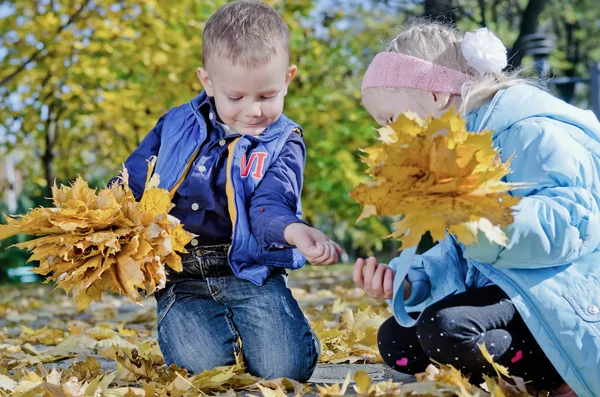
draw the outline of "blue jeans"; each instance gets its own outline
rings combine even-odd
[[[156,293],[159,344],[166,363],[175,364],[193,373],[198,373],[215,367],[235,364],[234,352],[242,351],[244,361],[247,369],[252,375],[269,379],[285,377],[304,382],[308,380],[314,371],[320,352],[320,344],[287,286],[287,277],[283,271],[275,270],[262,286],[257,286],[249,281],[237,278],[232,272],[227,262],[226,246],[200,247],[182,258],[184,271],[180,273],[169,272],[167,287]],[[241,339],[242,347],[237,343]]]

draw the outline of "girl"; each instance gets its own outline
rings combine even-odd
[[[441,115],[454,105],[466,117],[468,131],[493,130],[493,144],[500,149],[504,161],[513,156],[508,182],[526,182],[526,186],[511,193],[523,197],[517,206],[513,224],[505,230],[509,239],[506,249],[490,242],[481,234],[477,244],[466,247],[450,235],[423,255],[412,256],[414,249],[407,249],[387,267],[370,258],[356,261],[354,280],[370,297],[392,299],[394,315],[383,324],[378,335],[380,352],[387,364],[399,371],[412,374],[424,371],[431,359],[454,366],[471,375],[474,382],[481,381],[482,374],[494,374],[477,347],[483,342],[497,362],[508,367],[511,374],[532,381],[534,388],[565,396],[592,396],[600,394],[600,182],[600,125],[592,112],[581,110],[559,100],[529,82],[501,72],[506,65],[506,50],[500,41],[486,29],[463,35],[452,28],[434,23],[417,23],[395,37],[385,52],[378,54],[369,67],[363,81],[363,103],[370,114],[382,125],[394,120],[398,114],[410,110],[424,117]]]

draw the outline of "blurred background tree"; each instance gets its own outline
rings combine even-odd
[[[53,181],[68,182],[80,174],[97,186],[101,186],[119,171],[122,163],[163,113],[172,107],[187,101],[201,90],[195,70],[201,63],[201,34],[204,23],[213,12],[227,1],[182,0],[175,2],[152,0],[6,0],[0,4],[0,160],[10,153],[17,161],[15,165],[24,181],[16,213],[22,213],[32,206],[43,205]],[[304,127],[308,153],[303,200],[307,219],[343,244],[347,259],[380,251],[382,260],[394,256],[398,247],[396,243],[381,239],[390,232],[388,220],[369,219],[355,225],[360,209],[347,194],[364,176],[359,149],[373,143],[375,124],[360,105],[360,86],[362,75],[373,55],[384,47],[384,42],[410,17],[425,16],[455,24],[463,30],[486,26],[495,31],[508,47],[512,66],[532,66],[532,60],[523,48],[523,38],[532,33],[545,32],[553,35],[555,43],[549,58],[552,76],[585,76],[589,62],[600,59],[600,9],[594,0],[423,0],[268,0],[269,4],[279,11],[289,25],[292,33],[292,59],[300,69],[286,100],[286,113]],[[588,107],[589,92],[573,84],[563,86],[556,92]],[[8,242],[0,244],[0,269],[21,265],[25,255],[4,248]]]

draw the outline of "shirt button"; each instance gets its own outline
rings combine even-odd
[[[204,166],[200,166],[199,169],[200,172],[204,172],[208,169]]]
[[[219,145],[222,147],[223,146],[225,146],[226,142],[224,139],[219,141]]]
[[[194,203],[191,206],[191,208],[193,211],[197,211],[199,209],[199,205],[198,203]]]
[[[600,309],[595,305],[591,305],[587,308],[587,312],[591,315],[597,316],[600,312]]]
[[[191,245],[195,247],[195,245],[196,247],[199,243],[197,239],[192,239],[191,241]]]
[[[212,121],[214,119],[214,115],[213,112],[209,112],[209,119]]]

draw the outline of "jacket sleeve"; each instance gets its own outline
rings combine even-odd
[[[431,283],[429,277],[426,272],[422,261],[428,259],[421,256],[415,258],[415,261],[408,271],[407,278],[411,285],[411,293],[405,301],[405,306],[415,306],[423,302],[430,296],[431,288]],[[434,246],[430,251],[435,250]],[[427,253],[423,254],[427,256]]]
[[[531,184],[524,188],[513,191],[514,195],[524,196],[515,208],[514,222],[505,230],[509,239],[506,248],[489,242],[483,235],[479,235],[479,241],[466,249],[465,257],[503,268],[540,268],[567,264],[594,251],[600,242],[600,220],[598,202],[591,189],[598,174],[596,160],[582,142],[590,141],[583,131],[576,129],[581,134],[575,138],[565,130],[577,128],[546,118],[533,118],[522,121],[504,133],[509,134],[500,149],[503,157],[515,154],[511,166],[513,174],[509,175],[509,182],[523,182]]]
[[[163,122],[166,115],[163,115],[158,121],[154,127],[141,142],[141,143],[127,159],[124,165],[128,171],[129,177],[129,185],[136,199],[139,200],[143,194],[148,168],[147,161],[150,157],[158,155],[160,145]],[[108,186],[119,182],[118,176],[110,180]]]
[[[403,302],[407,308],[418,305],[431,297],[431,279],[428,272],[435,272],[437,267],[436,264],[440,262],[444,256],[444,252],[453,245],[448,243],[448,238],[439,244],[433,247],[421,255],[415,255],[409,268],[404,272],[401,268],[402,266],[400,262],[401,257],[394,258],[389,265],[398,277],[406,278],[411,284],[411,295]],[[449,263],[445,266],[452,266],[453,264]],[[397,293],[403,292],[399,290]]]
[[[268,249],[284,248],[289,247],[284,237],[284,230],[289,224],[299,222],[307,224],[296,215],[299,211],[298,204],[302,188],[306,153],[304,144],[300,136],[291,133],[278,157],[268,169],[250,201],[249,215],[251,230],[259,244]]]
[[[445,238],[439,241],[439,244],[432,248],[422,255],[416,255],[411,259],[411,250],[417,251],[415,247],[409,248],[398,257],[391,261],[389,265],[394,271],[394,293],[390,304],[395,317],[399,324],[405,327],[413,327],[417,321],[407,313],[420,313],[428,306],[452,294],[464,292],[466,289],[465,276],[467,272],[467,262],[463,257],[463,253],[453,236],[447,234]],[[411,282],[412,288],[410,296],[404,300],[403,289],[403,279],[407,279]]]

